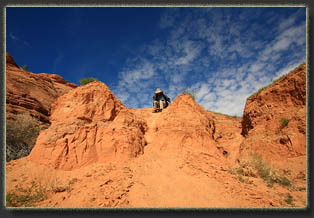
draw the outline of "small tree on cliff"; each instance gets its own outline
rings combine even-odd
[[[100,81],[96,78],[91,77],[89,78],[84,78],[80,79],[80,85],[85,85],[91,82],[96,81]]]
[[[28,65],[23,65],[22,68],[23,70],[27,71],[28,69]]]

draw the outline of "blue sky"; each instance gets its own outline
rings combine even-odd
[[[231,115],[242,116],[247,97],[283,74],[287,73],[295,67],[306,60],[306,7],[138,7],[102,7],[96,8],[74,7],[7,7],[6,12],[6,49],[13,57],[19,66],[28,65],[29,71],[36,73],[55,73],[60,75],[66,80],[79,84],[79,79],[87,77],[95,77],[111,86],[113,93],[128,107],[139,108],[152,107],[152,94],[158,86],[173,100],[186,87],[196,94],[196,101],[206,109]]]

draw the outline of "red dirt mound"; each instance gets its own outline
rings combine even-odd
[[[200,150],[217,157],[221,156],[216,147],[214,139],[215,128],[214,121],[208,114],[208,113],[203,107],[199,105],[192,99],[190,95],[185,95],[181,94],[175,99],[169,107],[160,114],[159,121],[155,123],[154,130],[154,137],[151,142],[162,150],[167,149],[174,149],[179,151],[185,148],[190,148]]]

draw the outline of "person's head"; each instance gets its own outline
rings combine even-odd
[[[157,93],[157,95],[162,93],[163,91],[159,88],[157,88],[155,92],[156,95]]]

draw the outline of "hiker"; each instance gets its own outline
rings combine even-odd
[[[162,90],[159,88],[157,88],[153,97],[154,102],[153,104],[154,108],[153,113],[161,111],[168,106],[168,102],[171,103],[170,98],[164,94]]]

